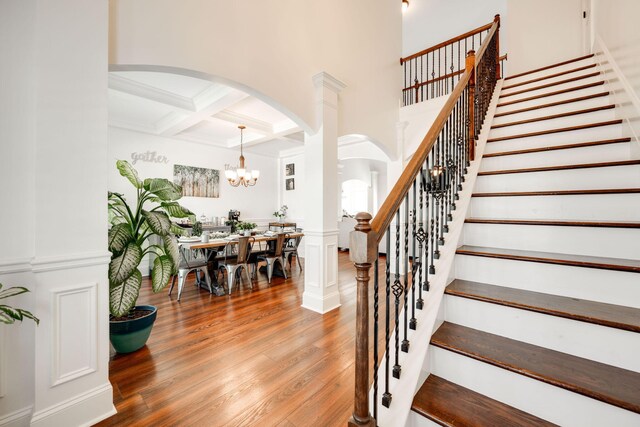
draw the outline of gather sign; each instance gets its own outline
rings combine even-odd
[[[168,158],[163,155],[158,155],[156,151],[148,151],[144,153],[139,153],[135,152],[131,153],[132,164],[135,165],[138,161],[156,163],[168,163]]]

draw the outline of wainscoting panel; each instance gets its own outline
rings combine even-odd
[[[52,370],[51,387],[56,386],[91,373],[95,372],[97,368],[97,359],[96,348],[98,347],[97,338],[97,283],[93,283],[65,288],[60,288],[52,290],[53,329]]]

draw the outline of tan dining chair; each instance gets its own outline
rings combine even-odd
[[[224,273],[227,273],[228,292],[230,295],[237,275],[239,275],[241,280],[243,270],[253,289],[253,284],[250,275],[249,267],[248,263],[251,255],[251,251],[252,247],[255,242],[255,237],[247,236],[239,238],[237,242],[228,242],[225,246],[222,255],[217,258],[219,266],[218,269],[222,274],[222,280],[224,280]]]
[[[284,254],[283,250],[287,233],[278,233],[276,239],[275,244],[262,255],[258,256],[258,261],[265,261],[267,265],[267,271],[268,283],[271,283],[271,281],[275,264],[277,262],[279,263],[282,269],[285,279],[287,278],[285,267],[286,262],[285,262],[283,254]]]
[[[177,280],[178,278],[178,296],[177,300],[180,301],[181,296],[186,279],[188,275],[191,271],[195,271],[197,275],[201,273],[204,275],[205,281],[210,293],[213,293],[213,290],[210,277],[208,271],[208,260],[205,252],[200,250],[192,251],[187,247],[182,244],[178,243],[181,260],[178,269]],[[176,275],[173,275],[172,282],[169,291],[169,296],[171,295],[176,279]],[[196,285],[198,285],[198,281],[196,281]]]

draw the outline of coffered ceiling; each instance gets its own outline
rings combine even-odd
[[[240,143],[238,124],[245,124],[244,145],[246,151],[276,157],[283,151],[302,147],[304,139],[302,130],[289,118],[257,98],[231,87],[192,77],[169,73],[140,71],[111,71],[109,75],[109,125],[155,135],[228,148],[236,148]]]

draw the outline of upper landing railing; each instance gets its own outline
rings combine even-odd
[[[499,38],[500,16],[496,16],[476,54],[472,49],[466,55],[465,66],[441,111],[373,220],[369,213],[360,213],[356,216],[357,224],[350,237],[350,257],[356,268],[357,292],[354,411],[349,426],[377,426],[378,412],[392,406],[391,383],[402,376],[402,366],[399,359],[400,350],[411,357],[408,330],[418,326],[417,311],[422,310],[430,287],[430,275],[436,274],[434,260],[439,259],[459,193],[463,188],[468,167],[475,156],[475,145],[497,81],[500,77]],[[373,334],[370,333],[370,290],[373,291]],[[378,247],[381,240],[385,240],[386,256],[380,257]],[[372,366],[373,372],[372,394],[373,404],[370,407],[370,370]],[[372,290],[370,281],[370,268],[374,267]],[[370,358],[370,338],[373,352]]]
[[[403,66],[404,86],[402,93],[403,105],[405,106],[449,94],[453,89],[465,70],[465,57],[467,52],[480,47],[490,31],[494,23],[499,21],[499,15],[496,15],[494,22],[490,23],[401,59],[399,63]],[[499,67],[502,72],[507,55],[499,57]]]

